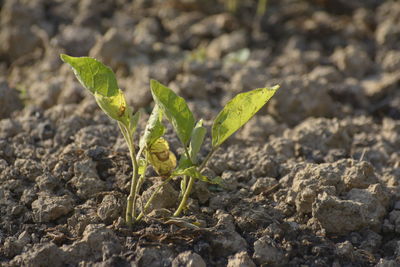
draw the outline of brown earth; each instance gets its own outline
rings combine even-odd
[[[236,13],[230,13],[216,0],[148,1],[108,0],[104,1],[0,0],[0,266],[322,266],[400,266],[400,2],[375,0],[319,1],[270,0],[267,13],[256,17],[255,1],[246,0]],[[207,168],[207,175],[221,176],[224,182],[220,187],[197,182],[184,218],[203,226],[197,229],[188,228],[177,221],[165,223],[161,217],[177,206],[179,181],[175,181],[163,189],[151,213],[130,231],[122,218],[132,170],[126,146],[116,124],[108,119],[59,58],[60,52],[78,56],[90,55],[103,61],[117,72],[119,84],[135,109],[152,107],[149,80],[154,78],[169,86],[186,99],[197,118],[204,118],[208,126],[227,100],[239,92],[280,83],[281,89],[261,112],[219,150]],[[160,179],[151,170],[144,195],[149,194]],[[179,150],[179,142],[170,129],[166,137],[175,151]],[[200,154],[205,157],[210,147],[210,139]]]

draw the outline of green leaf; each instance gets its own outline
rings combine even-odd
[[[122,90],[118,89],[118,94],[114,96],[104,96],[95,92],[94,94],[96,101],[100,107],[110,118],[114,119],[123,123],[128,127],[129,126],[132,114],[128,111],[126,101],[123,93]]]
[[[220,184],[222,180],[221,179],[220,177],[216,177],[215,179],[211,179],[203,175],[198,171],[196,166],[194,166],[184,169],[177,169],[170,175],[173,176],[180,176],[187,175],[187,176],[195,178],[208,183],[215,184]]]
[[[60,55],[62,60],[70,65],[81,84],[91,92],[95,97],[96,101],[103,111],[110,117],[125,124],[128,127],[131,122],[132,116],[132,112],[127,106],[125,97],[122,91],[118,87],[114,73],[110,68],[93,58],[87,57],[73,57],[63,54]],[[133,127],[129,127],[130,130]]]
[[[146,146],[149,147],[158,139],[163,136],[165,132],[165,128],[163,124],[162,123],[162,112],[159,108],[158,105],[155,105],[149,118],[146,127],[142,136],[139,143],[140,148],[142,148]]]
[[[220,145],[229,137],[247,122],[258,111],[264,106],[279,88],[279,84],[271,88],[262,88],[239,94],[229,101],[215,119],[212,128],[212,145],[214,148]]]
[[[71,66],[76,76],[82,85],[89,90],[94,94],[96,93],[102,96],[115,96],[119,94],[119,88],[114,74],[111,69],[100,62],[93,58],[87,57],[73,57],[63,54],[59,55],[63,61]]]
[[[195,123],[195,121],[192,113],[188,107],[186,102],[183,98],[176,95],[172,90],[155,80],[151,80],[151,90],[153,98],[156,103],[160,108],[166,116],[171,123],[183,145],[187,146],[191,136]]]
[[[206,128],[202,126],[203,122],[202,118],[196,125],[192,132],[191,139],[189,147],[189,154],[192,162],[195,164],[197,163],[197,155],[201,148],[202,144],[203,144],[206,133]]]
[[[130,128],[129,126],[131,134],[135,133],[135,132],[137,128],[138,122],[140,118],[141,114],[140,110],[139,110],[132,116],[133,115],[128,116],[130,117]],[[132,114],[132,110],[129,108],[131,110],[127,111],[131,113],[129,114]]]

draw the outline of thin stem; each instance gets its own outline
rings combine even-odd
[[[138,163],[136,159],[134,144],[133,139],[133,134],[131,134],[128,128],[123,124],[119,122],[118,123],[118,124],[125,139],[128,145],[129,150],[133,169],[130,189],[130,193],[127,200],[126,217],[125,215],[126,222],[129,227],[131,227],[133,222],[133,217],[135,217],[135,205],[134,201],[135,197],[135,189],[137,184],[138,178]]]
[[[138,196],[142,185],[143,185],[147,168],[148,164],[147,158],[144,166],[144,170],[142,175],[140,175],[139,179],[136,186],[135,191],[133,202],[134,203],[138,202],[137,201]],[[135,209],[136,212],[136,208],[135,204],[133,208]],[[136,213],[134,216],[136,221]]]
[[[258,3],[257,9],[257,13],[258,15],[262,15],[265,14],[266,10],[267,10],[268,0],[259,0]]]
[[[180,203],[180,204],[177,209],[173,215],[174,216],[179,216],[183,210],[186,206],[186,203],[191,192],[194,182],[195,178],[191,177],[190,176],[189,182],[188,184],[185,192]]]
[[[195,178],[191,177],[190,176],[189,182],[187,185],[185,192],[179,205],[173,216],[179,216],[183,210],[186,206],[186,203],[188,199],[194,184]],[[205,167],[207,163],[214,153],[218,148],[219,147],[216,147],[211,150],[202,163],[199,167],[198,170],[201,172]]]
[[[136,222],[142,219],[142,218],[145,214],[150,205],[154,199],[155,197],[164,185],[170,181],[173,177],[172,176],[167,179],[161,184],[160,184],[152,194],[146,203],[143,209],[136,219],[135,218],[135,222]]]
[[[184,175],[182,180],[181,183],[181,189],[180,193],[179,198],[183,197],[184,193],[186,190],[188,180],[188,176],[186,175]]]
[[[217,150],[220,147],[218,146],[214,148],[212,148],[212,149],[208,154],[199,167],[199,171],[201,172],[205,167],[209,160],[212,156]]]

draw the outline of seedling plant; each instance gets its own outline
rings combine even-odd
[[[134,113],[132,108],[127,105],[123,92],[118,86],[115,75],[111,69],[95,59],[88,57],[73,57],[62,54],[61,59],[70,65],[80,83],[92,93],[101,109],[112,119],[116,120],[129,149],[130,158],[132,162],[133,170],[126,210],[125,218],[127,225],[131,226],[143,218],[155,197],[164,185],[173,179],[180,178],[181,184],[180,203],[173,215],[174,217],[179,216],[186,207],[188,199],[195,181],[199,180],[209,183],[218,184],[221,179],[206,177],[203,173],[205,166],[224,141],[241,127],[259,110],[265,105],[278,89],[279,85],[271,88],[261,88],[239,94],[229,101],[214,120],[211,131],[212,148],[202,161],[198,156],[204,141],[207,132],[202,120],[196,121],[185,100],[177,95],[170,89],[155,80],[150,80],[150,90],[155,103],[154,107],[150,115],[146,126],[138,142],[134,138],[140,116],[140,111]],[[141,187],[146,179],[146,171],[150,165],[163,178],[163,182],[157,187],[144,205],[138,206],[138,197],[141,192]],[[174,153],[170,151],[169,144],[163,137],[165,133],[164,118],[170,122],[179,139],[183,149],[178,162]]]

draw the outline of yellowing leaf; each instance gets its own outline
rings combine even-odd
[[[249,119],[253,117],[256,112],[264,106],[275,93],[278,90],[279,86],[277,85],[271,88],[262,88],[239,94],[229,101],[215,119],[212,128],[212,146],[217,147],[223,143],[230,136],[246,123]]]
[[[100,94],[96,93],[94,94],[96,101],[101,108],[109,117],[118,121],[124,122],[125,125],[128,125],[129,121],[128,120],[129,114],[126,113],[128,113],[126,101],[122,91],[120,89],[117,95],[106,97]]]
[[[150,163],[158,174],[161,176],[169,176],[174,168],[175,169],[177,162],[175,155],[169,150],[169,145],[167,141],[163,138],[159,138],[149,147],[148,152],[148,158]]]

